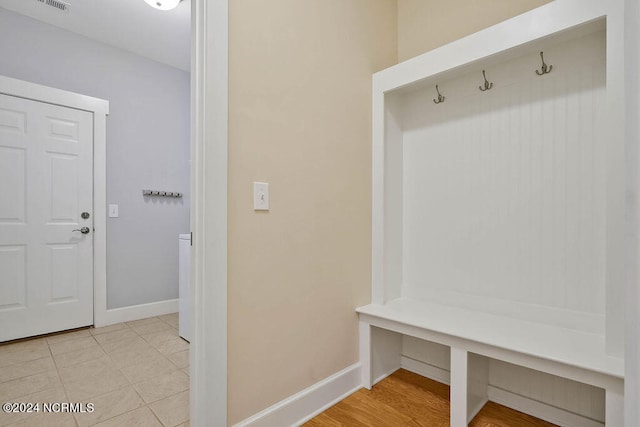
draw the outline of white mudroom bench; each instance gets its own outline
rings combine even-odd
[[[624,9],[622,0],[557,0],[372,75],[372,268],[370,304],[358,308],[363,386],[368,387],[402,367],[451,385],[451,427],[464,427],[489,399],[561,425],[622,427],[624,394],[625,292],[628,220],[633,213],[625,194],[627,187],[624,131]]]
[[[451,427],[466,426],[489,399],[488,368],[489,358],[495,359],[602,388],[606,395],[606,426],[622,426],[623,384],[624,368],[622,359],[606,355],[604,338],[599,335],[455,307],[404,298],[399,298],[382,305],[371,304],[359,308],[360,354],[364,386],[368,388],[402,366],[402,334],[450,347],[450,373]],[[577,419],[576,424],[584,424],[585,420]],[[557,419],[546,419],[552,422],[562,421]],[[536,417],[543,414],[531,413]]]

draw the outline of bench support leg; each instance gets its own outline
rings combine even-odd
[[[605,427],[622,427],[625,425],[623,420],[624,414],[623,406],[624,400],[623,382],[621,380],[618,385],[605,389],[605,399],[606,403],[605,410]]]
[[[467,351],[452,347],[451,350],[451,370],[450,393],[450,427],[467,427],[468,394],[467,391],[468,367],[468,355]]]
[[[467,398],[467,422],[470,422],[480,411],[488,401],[489,367],[489,358],[472,353],[468,353]]]
[[[362,377],[362,383],[364,387],[370,390],[372,386],[372,366],[371,359],[372,361],[371,334],[371,328],[370,324],[360,321],[359,324],[359,352]]]

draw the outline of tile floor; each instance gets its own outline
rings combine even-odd
[[[189,344],[177,335],[178,313],[98,328],[90,328],[0,345],[0,402],[51,402],[93,403],[95,410],[91,413],[39,413],[25,414],[0,412],[0,426],[20,426],[77,427],[98,426],[102,427],[121,426],[189,426]]]

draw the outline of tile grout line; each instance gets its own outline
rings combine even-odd
[[[90,399],[95,399],[111,393],[123,390],[129,387],[137,394],[143,404],[143,405],[133,409],[113,416],[99,421],[90,425],[90,426],[94,426],[103,422],[107,421],[136,410],[146,406],[146,403],[139,394],[135,388],[134,385],[124,373],[123,373],[121,368],[116,366],[109,354],[99,341],[96,339],[94,334],[91,334],[92,337],[96,342],[105,355],[102,357],[107,357],[111,363],[114,363],[114,366],[119,373],[127,380],[127,385],[121,387],[89,398]],[[130,327],[126,322],[122,322],[127,328],[122,328],[111,332],[116,332],[128,329],[132,331],[137,334],[137,332]],[[77,419],[76,421],[77,425],[79,426]]]
[[[168,427],[161,421],[158,416],[153,410],[148,403],[147,406],[149,410],[157,421],[164,427]]]
[[[94,399],[105,395],[111,393],[125,389],[126,387],[130,387],[138,396],[143,404],[140,406],[105,419],[101,420],[96,423],[91,424],[87,427],[91,427],[118,417],[140,409],[148,405],[144,401],[132,384],[129,385],[116,390],[115,390],[95,396]]]
[[[34,392],[30,392],[26,394],[10,398],[11,400],[20,399],[38,393],[50,390],[55,388],[55,386],[47,387]],[[27,375],[2,382],[1,384],[8,382],[17,380],[21,380],[32,377],[38,375],[46,374],[48,372],[46,371],[42,372],[36,373],[31,373]],[[59,374],[58,375],[58,379],[60,380],[60,384],[62,384]],[[15,366],[16,364],[11,365],[6,366],[8,367]],[[48,357],[37,359],[33,360],[40,360]],[[50,357],[52,358],[50,353]],[[57,368],[56,371],[57,374]],[[55,361],[54,362],[55,365]]]
[[[125,412],[113,416],[100,421],[89,426],[94,426],[101,423],[108,421],[120,416],[139,409],[147,405],[146,403],[140,394],[135,388],[134,385],[129,378],[122,372],[122,368],[116,366],[116,368],[121,375],[126,379],[128,384],[115,390],[112,390],[93,397],[90,399],[94,399],[112,393],[123,390],[129,386],[133,391],[140,399],[143,405]],[[107,352],[98,341],[96,338],[96,341],[102,350],[113,364],[113,361]],[[127,327],[130,330],[134,330],[127,325],[126,322],[123,322]],[[124,329],[124,328],[113,331],[117,332]]]
[[[160,399],[155,402],[148,403],[146,404],[149,409],[153,415],[163,427],[174,427],[172,426],[167,426],[158,416],[151,407],[151,403],[155,403],[170,397],[175,396],[183,392],[184,390],[171,396],[168,396],[162,399]],[[178,371],[182,370],[170,360],[166,354],[160,352],[160,353],[164,359],[174,366],[175,366]],[[177,329],[173,327],[173,325],[163,321],[160,317],[156,317],[162,322],[168,325],[171,329],[175,329],[177,333]],[[156,346],[148,342],[143,336],[139,334],[142,339],[143,339],[153,347],[159,351]],[[189,390],[191,386],[191,380],[189,375]],[[185,424],[183,422],[179,424]],[[190,417],[187,418],[190,420]]]
[[[128,385],[94,396],[93,396],[83,400],[88,400],[98,398],[110,393],[111,393],[125,389],[127,387],[131,387],[137,395],[138,394],[129,380],[121,371],[119,368],[116,368],[123,376],[127,381]],[[102,346],[98,340],[96,339],[94,333],[93,335],[89,329],[90,336],[99,347],[104,354],[105,355],[92,360],[96,360],[105,357],[109,359],[110,363],[113,363],[112,359]],[[69,399],[66,387],[62,380],[62,376],[58,372],[66,396],[67,394],[67,399]],[[108,420],[112,419],[122,414],[118,414],[113,417],[110,417],[93,424],[91,425],[95,425]],[[77,427],[80,426],[79,422],[75,415],[73,417]],[[91,360],[82,362],[76,363],[76,365],[91,361]],[[55,358],[54,361],[55,364]]]
[[[45,337],[45,342],[47,345],[48,351],[49,349],[50,356],[54,364],[59,381],[62,387],[62,390],[68,402],[70,399],[64,382],[60,373],[60,371],[50,346],[50,343],[46,339]],[[76,426],[76,427],[80,427],[79,426],[78,422],[75,416],[75,414],[71,414],[71,416]]]
[[[122,368],[118,367],[119,372],[126,378],[129,383],[129,385],[139,397],[144,405],[116,416],[120,416],[139,409],[145,407],[150,411],[153,416],[162,426],[167,427],[159,418],[150,405],[166,398],[174,396],[174,395],[165,397],[154,402],[147,403],[135,387],[136,384],[139,384],[148,380],[137,382],[139,383],[134,383],[122,372]],[[127,323],[127,322],[123,322],[129,330],[132,330],[136,335],[153,348],[157,350],[155,346],[146,340],[145,337]],[[176,367],[176,370],[180,370],[164,353],[159,352],[161,357],[172,365]],[[158,321],[164,323],[173,328],[161,319],[157,317],[155,317]],[[105,349],[101,346],[104,352],[108,354]],[[148,322],[152,324],[157,322]],[[114,417],[108,418],[113,420]],[[183,393],[183,391],[175,394]],[[108,420],[104,420],[100,422],[107,421]],[[190,377],[189,382],[190,384]]]
[[[0,367],[0,369],[10,368],[14,368],[17,365],[25,364],[26,363],[35,362],[50,358],[50,356],[51,355],[39,358],[20,362],[13,364]],[[8,379],[3,381],[0,381],[0,384],[11,381],[21,379],[35,375],[46,373],[46,371],[42,371],[42,372],[31,373],[17,377]]]

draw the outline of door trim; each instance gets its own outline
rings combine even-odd
[[[0,75],[0,93],[7,95],[85,111],[93,113],[93,213],[94,217],[93,258],[94,263],[93,284],[94,293],[93,308],[93,320],[95,326],[105,325],[107,311],[106,284],[106,117],[109,113],[109,102],[105,100],[24,81]]]
[[[191,180],[192,184],[191,229],[193,236],[191,263],[191,314],[192,336],[190,356],[191,376],[190,400],[191,410],[191,426],[227,427],[227,193],[228,143],[228,18],[229,0],[192,0],[192,62],[191,66],[192,122],[192,161]]]

